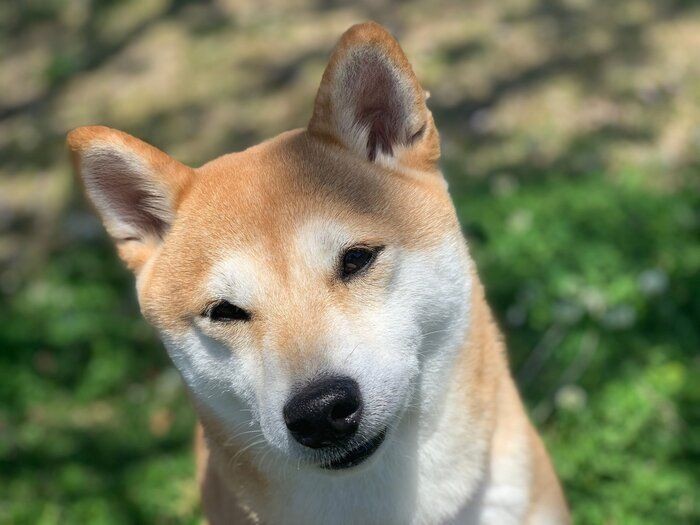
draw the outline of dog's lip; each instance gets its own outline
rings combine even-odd
[[[374,454],[383,442],[386,436],[387,429],[384,429],[374,437],[366,441],[360,445],[346,452],[340,457],[324,463],[321,466],[326,469],[331,470],[339,470],[351,468],[360,464]]]

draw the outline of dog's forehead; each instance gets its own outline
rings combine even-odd
[[[218,243],[218,247],[266,243],[270,252],[284,246],[297,230],[307,224],[340,224],[361,234],[413,236],[405,242],[415,242],[423,234],[426,225],[441,226],[434,221],[452,209],[449,199],[439,176],[431,175],[421,178],[394,173],[310,137],[303,131],[295,130],[242,152],[224,156],[201,167],[194,183],[178,211],[174,234],[206,246]]]
[[[341,152],[336,148],[325,146],[302,131],[284,133],[273,139],[241,152],[223,156],[201,167],[193,188],[192,203],[199,210],[205,209],[238,222],[270,221],[282,225],[303,220],[309,214],[324,210],[352,212],[356,214],[376,214],[387,209],[385,200],[390,191],[390,180],[373,173],[376,169],[371,165]]]

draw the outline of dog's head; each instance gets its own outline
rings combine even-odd
[[[240,153],[227,154],[197,169],[186,167],[164,153],[124,133],[103,127],[80,128],[70,133],[68,142],[87,192],[126,264],[136,273],[139,302],[145,317],[158,329],[203,416],[225,429],[233,446],[272,450],[306,466],[336,469],[354,466],[370,456],[399,423],[408,408],[425,411],[440,396],[442,376],[463,336],[468,290],[468,260],[454,210],[438,167],[439,139],[424,93],[397,42],[382,27],[371,23],[354,26],[342,37],[323,76],[308,129],[289,132]]]

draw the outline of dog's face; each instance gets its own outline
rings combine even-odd
[[[135,271],[140,305],[146,318],[156,326],[203,416],[225,431],[228,443],[240,449],[273,451],[310,468],[342,469],[355,466],[373,454],[399,424],[409,406],[425,410],[440,394],[440,379],[464,333],[468,287],[467,257],[455,214],[436,164],[439,154],[437,134],[422,91],[397,43],[379,26],[366,24],[348,30],[337,46],[321,85],[309,129],[290,132],[240,153],[226,155],[194,171],[133,137],[105,128],[79,128],[68,139],[87,190],[126,263]]]

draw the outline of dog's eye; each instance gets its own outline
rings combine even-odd
[[[367,267],[372,263],[381,248],[355,247],[345,251],[342,258],[341,271],[341,278],[346,279]]]
[[[224,322],[229,321],[246,321],[250,320],[250,314],[239,307],[227,301],[220,301],[211,307],[206,314],[212,321]]]

